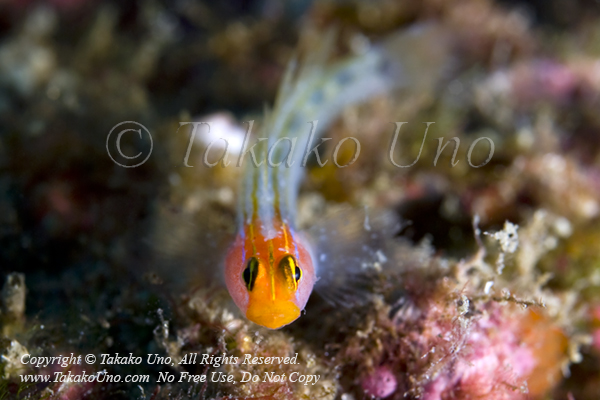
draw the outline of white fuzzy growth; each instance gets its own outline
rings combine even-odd
[[[505,222],[503,230],[496,232],[492,234],[488,233],[487,234],[497,240],[501,246],[502,252],[507,253],[513,253],[517,250],[519,243],[518,229],[518,225],[512,223],[506,220]]]

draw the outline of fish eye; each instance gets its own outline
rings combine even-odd
[[[248,290],[248,291],[252,291],[258,274],[258,270],[259,264],[258,260],[253,256],[248,262],[247,267],[243,270],[242,276]]]
[[[288,254],[283,257],[279,263],[279,268],[282,272],[288,284],[291,288],[297,289],[298,283],[302,276],[302,270],[298,265],[295,258],[291,255]]]
[[[301,278],[302,276],[302,272],[300,268],[296,265],[295,270],[294,277],[297,283]]]

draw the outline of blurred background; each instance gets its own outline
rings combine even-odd
[[[0,346],[0,398],[240,398],[322,398],[361,399],[371,395],[390,398],[595,399],[600,397],[600,53],[600,5],[597,1],[387,0],[196,1],[2,0],[0,6],[0,277],[2,288]],[[280,80],[292,56],[309,54],[330,27],[338,30],[333,59],[359,55],[362,48],[416,24],[435,24],[450,44],[433,59],[420,48],[405,48],[400,51],[420,53],[424,72],[429,62],[444,63],[438,74],[419,77],[428,83],[415,92],[396,91],[348,108],[327,131],[328,138],[358,137],[363,146],[360,159],[349,168],[309,168],[300,198],[299,223],[306,228],[343,206],[384,210],[406,221],[387,257],[395,267],[384,268],[380,280],[397,283],[370,288],[380,301],[353,311],[335,310],[317,295],[309,304],[306,317],[282,331],[268,331],[252,326],[239,315],[213,277],[234,228],[238,170],[202,166],[202,140],[195,142],[188,169],[183,163],[190,137],[179,121],[212,121],[222,134],[237,138],[245,120],[260,119],[264,105],[273,103]],[[111,373],[150,374],[150,384],[22,385],[19,354],[157,353],[178,358],[187,351],[275,352],[300,353],[306,368],[328,374],[321,387],[156,384],[159,371],[174,371],[165,365],[115,366]],[[107,154],[107,134],[121,121],[137,121],[151,132],[153,148],[148,161],[136,168],[122,168]],[[416,353],[427,355],[444,326],[427,326],[432,318],[454,324],[466,315],[471,318],[449,336],[466,345],[419,363]],[[409,121],[398,145],[397,160],[409,165],[420,151],[424,121],[434,121],[418,162],[411,168],[395,168],[387,157],[394,121]],[[469,167],[466,151],[473,141],[485,135],[495,143],[494,157],[484,168]],[[519,225],[520,247],[516,253],[506,250],[500,235],[474,235],[474,215],[482,231],[508,233],[505,220]],[[532,349],[526,366],[512,369],[505,381],[490,383],[523,347]],[[148,140],[123,136],[124,154],[149,154]],[[455,168],[451,165],[453,141],[434,164],[439,138],[461,140]],[[539,307],[541,317],[511,317],[514,309]],[[506,334],[488,330],[509,320],[525,321]],[[440,315],[431,312],[430,298],[455,308]],[[473,153],[474,165],[485,159],[487,143]],[[497,366],[480,361],[494,348]],[[467,363],[487,372],[474,377],[466,368]],[[513,377],[532,377],[527,391]],[[497,311],[496,303],[509,303],[507,310]],[[318,309],[332,314],[323,323]],[[448,279],[464,289],[447,288]],[[413,354],[403,353],[399,348],[417,348]]]

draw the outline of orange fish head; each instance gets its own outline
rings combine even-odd
[[[276,329],[291,323],[299,317],[307,302],[316,280],[314,268],[307,241],[297,236],[291,246],[278,236],[274,238],[267,240],[259,236],[249,243],[249,239],[239,235],[227,254],[225,262],[225,281],[233,300],[248,319],[267,328]]]

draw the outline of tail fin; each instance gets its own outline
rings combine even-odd
[[[431,92],[453,65],[451,55],[454,44],[453,39],[448,36],[448,31],[434,23],[422,23],[391,36],[378,46],[376,51],[380,52],[384,65],[381,76],[388,81],[388,85],[394,88],[404,88],[413,93],[423,91]]]

